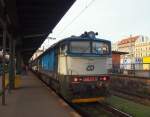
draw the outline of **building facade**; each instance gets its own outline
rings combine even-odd
[[[135,50],[134,54],[135,58],[138,58],[136,59],[140,58],[139,59],[145,57],[150,56],[150,38],[146,36],[141,36],[136,40],[135,45]]]
[[[121,58],[121,63],[134,63],[135,58],[134,60],[135,56],[134,58],[135,50],[135,44],[136,40],[140,37],[138,36],[130,36],[130,37],[123,39],[120,41],[119,40],[118,46],[118,50],[122,52],[127,52],[130,54],[122,55]]]
[[[118,42],[114,42],[116,43],[112,43],[112,51],[119,51],[118,48]]]
[[[42,50],[38,49],[33,55],[31,59],[32,60],[36,59],[37,57],[41,55],[44,51],[45,50]]]

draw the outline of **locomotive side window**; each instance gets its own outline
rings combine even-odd
[[[109,54],[109,45],[107,43],[101,42],[93,42],[92,46],[93,48],[92,47],[92,52],[95,54]]]
[[[67,45],[66,44],[62,44],[64,45],[61,45],[60,50],[61,55],[62,54],[66,54],[68,49]]]
[[[91,49],[90,41],[74,41],[70,43],[70,52],[75,53],[90,53]]]

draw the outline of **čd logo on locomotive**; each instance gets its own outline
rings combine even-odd
[[[86,69],[88,71],[93,71],[94,69],[94,65],[88,65]]]

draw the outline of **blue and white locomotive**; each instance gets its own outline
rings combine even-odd
[[[52,46],[48,49],[40,56],[35,60],[32,63],[32,68],[39,74],[41,79],[43,80],[54,89],[58,93],[64,97],[67,101],[74,103],[90,102],[94,102],[100,100],[104,100],[108,94],[109,79],[110,79],[109,75],[108,74],[109,64],[111,56],[111,42],[107,40],[101,39],[96,38],[97,33],[95,33],[91,31],[92,32],[86,32],[80,36],[73,36],[62,40]]]

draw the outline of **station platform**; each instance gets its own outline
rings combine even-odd
[[[45,86],[34,74],[29,71],[27,74],[28,75],[22,75],[21,81],[22,81],[21,87],[17,89],[10,92],[6,93],[6,104],[7,105],[3,106],[0,104],[0,117],[80,117],[80,115],[78,114],[66,103],[50,89]],[[0,97],[0,101],[1,103],[1,95]]]

